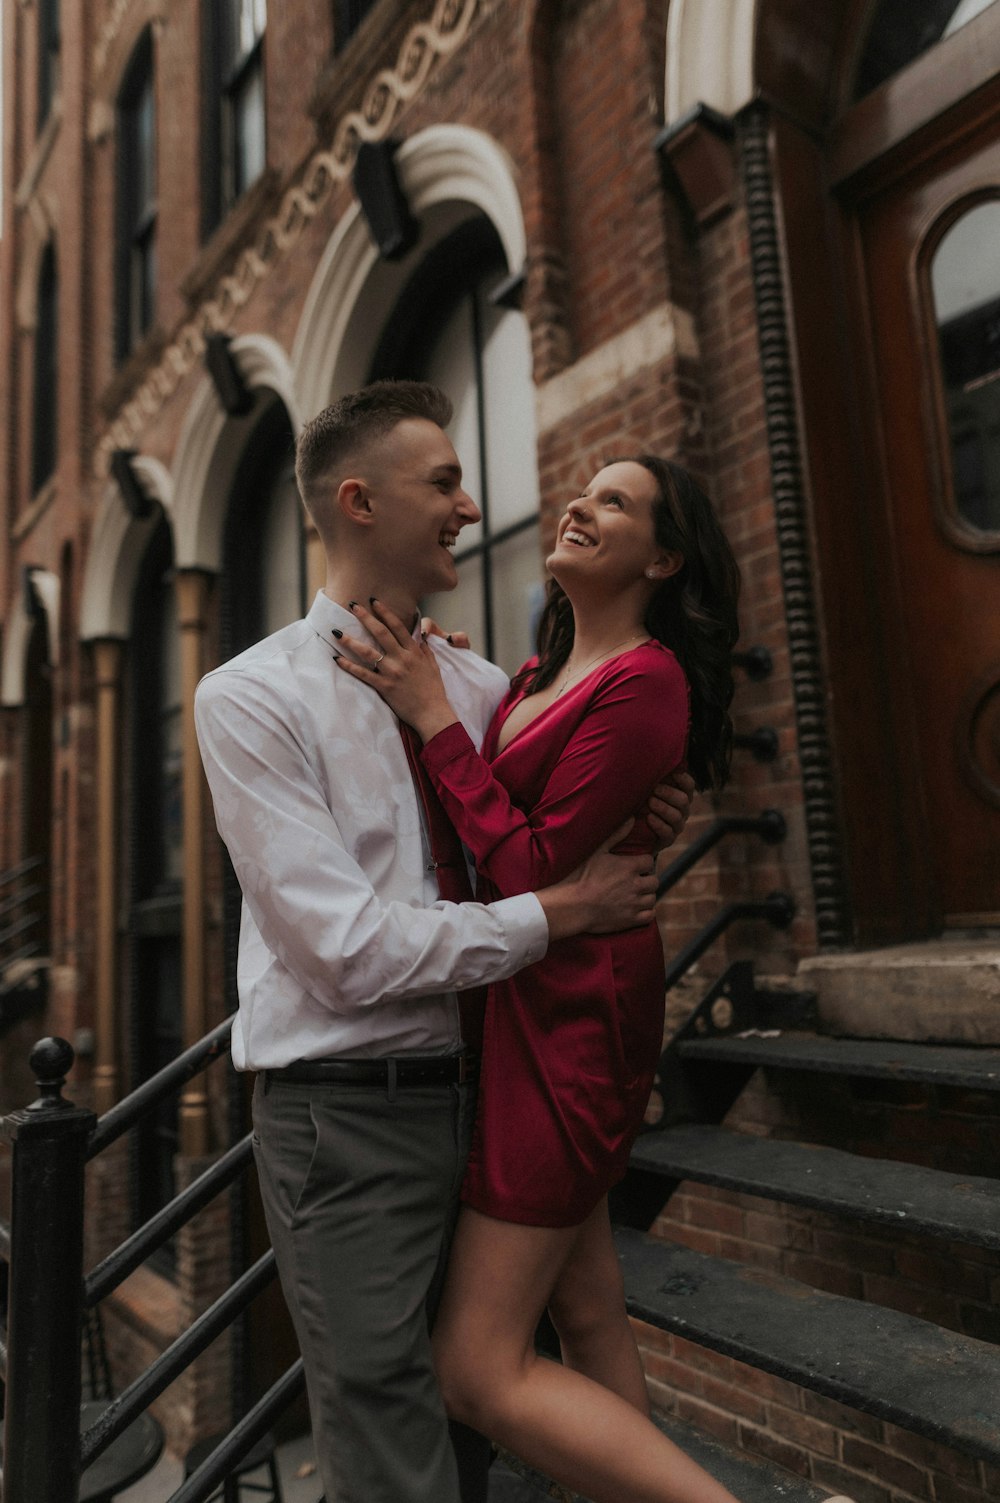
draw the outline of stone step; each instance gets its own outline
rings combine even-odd
[[[630,1313],[652,1325],[813,1390],[839,1402],[994,1464],[1000,1463],[1000,1348],[896,1311],[820,1291],[795,1280],[700,1253],[621,1227],[616,1233]]]
[[[1000,1092],[1000,1049],[972,1048],[949,1045],[930,1045],[893,1041],[834,1038],[808,1033],[783,1032],[774,1037],[730,1035],[703,1039],[685,1039],[677,1045],[682,1060],[804,1071],[890,1080],[910,1080],[935,1085],[963,1087],[980,1091]]]
[[[692,1180],[778,1201],[939,1238],[1000,1250],[1000,1180],[958,1175],[904,1163],[861,1157],[838,1149],[758,1137],[713,1126],[694,1124],[647,1132],[639,1138],[631,1157],[631,1165],[673,1181]]]
[[[833,1500],[828,1489],[793,1474],[761,1458],[739,1451],[672,1417],[656,1416],[655,1422],[662,1432],[744,1503],[853,1503],[842,1495]],[[491,1471],[488,1503],[539,1503],[543,1499],[560,1503],[589,1503],[582,1495],[560,1488],[507,1453],[503,1453]]]

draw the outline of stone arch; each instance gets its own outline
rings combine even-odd
[[[142,34],[148,27],[152,27],[155,40],[166,21],[168,0],[136,0],[124,9],[119,5],[99,38],[93,54],[94,78],[91,89],[87,127],[89,139],[93,142],[104,140],[114,129],[117,98],[128,63]]]
[[[237,465],[267,398],[259,394],[248,415],[231,417],[221,409],[212,383],[206,378],[198,387],[187,414],[175,456],[173,472],[176,501],[175,532],[175,560],[177,569],[201,569],[216,574],[222,567],[222,543],[226,509]],[[272,393],[285,405],[294,432],[300,424],[300,410],[291,366],[282,347],[270,336],[249,334],[235,337],[230,348],[247,386],[257,394]]]
[[[8,617],[4,637],[2,661],[0,665],[0,707],[9,708],[21,707],[25,703],[27,653],[36,618],[27,605],[26,590],[18,592],[14,607]],[[33,568],[29,571],[32,588],[45,618],[49,665],[57,666],[59,658],[60,626],[60,581],[57,574],[40,568]]]
[[[750,101],[753,94],[755,75],[754,53],[758,16],[763,0],[672,0],[668,13],[664,117],[667,124],[673,123],[700,101],[729,117]]]
[[[83,583],[79,635],[83,642],[105,639],[126,640],[130,633],[133,595],[143,555],[158,521],[158,508],[147,518],[138,519],[128,513],[116,484],[110,482],[104,490],[92,533]],[[173,489],[169,473],[159,461],[137,455],[132,461],[134,469],[147,493],[171,519],[173,508]]]
[[[309,419],[336,395],[363,383],[386,308],[392,307],[413,271],[434,244],[476,209],[486,215],[497,229],[510,269],[520,271],[526,255],[526,237],[514,164],[498,144],[483,132],[459,125],[435,125],[402,143],[395,160],[412,210],[420,218],[422,234],[418,246],[399,262],[381,261],[357,204],[351,206],[334,231],[309,288],[293,350],[300,410]]]

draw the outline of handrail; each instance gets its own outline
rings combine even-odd
[[[656,895],[658,900],[671,888],[724,836],[731,833],[754,833],[770,844],[779,843],[787,833],[786,818],[776,809],[767,809],[756,815],[721,815],[716,817],[703,833],[690,843],[686,849],[672,862],[660,876]]]
[[[92,1308],[122,1283],[126,1277],[221,1191],[235,1179],[252,1158],[251,1134],[247,1134],[109,1255],[86,1277],[84,1287],[85,1308]]]
[[[88,1147],[88,1159],[92,1159],[130,1128],[149,1109],[226,1052],[233,1021],[230,1016],[147,1080],[100,1117]]]
[[[269,1430],[277,1416],[287,1408],[303,1389],[305,1385],[303,1361],[300,1357],[273,1385],[229,1433],[225,1439],[167,1501],[167,1503],[205,1503],[233,1468]]]
[[[725,905],[675,957],[665,972],[665,990],[669,991],[702,954],[732,923],[741,919],[764,919],[777,928],[788,928],[795,914],[795,904],[788,894],[776,891],[763,900],[736,900]]]
[[[17,880],[22,876],[44,864],[44,857],[40,855],[26,858],[0,874],[0,888],[4,887]]]
[[[22,889],[16,893],[0,901],[0,915],[13,911],[22,903],[42,894],[45,889],[40,885],[34,885]]]
[[[81,1435],[81,1465],[84,1469],[99,1455],[216,1339],[276,1276],[274,1250],[268,1250],[246,1271],[155,1360],[154,1364],[143,1373],[111,1403],[94,1425]]]

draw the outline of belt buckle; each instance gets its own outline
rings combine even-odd
[[[478,1061],[471,1056],[467,1055],[460,1055],[458,1061],[458,1084],[464,1084],[471,1080],[475,1079]]]

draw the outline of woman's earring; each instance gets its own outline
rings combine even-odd
[[[650,580],[655,579],[656,575],[655,569],[651,567],[646,569],[645,573],[645,577]]]

